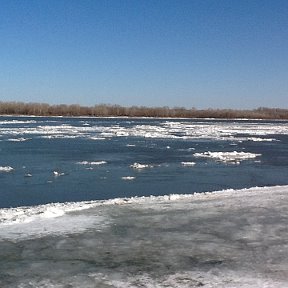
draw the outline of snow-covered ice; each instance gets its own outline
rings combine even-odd
[[[14,288],[47,287],[154,287],[158,288],[177,287],[224,287],[230,288],[245,287],[274,287],[281,288],[288,287],[288,185],[271,187],[201,193],[192,195],[171,195],[155,197],[138,197],[89,202],[51,204],[33,207],[6,208],[0,210],[0,287]]]

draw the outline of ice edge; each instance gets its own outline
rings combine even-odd
[[[239,189],[229,189],[214,191],[200,192],[189,194],[172,194],[160,196],[137,196],[129,198],[117,198],[105,200],[82,201],[78,202],[51,203],[42,205],[32,206],[23,206],[15,208],[4,208],[0,209],[0,227],[3,226],[22,223],[28,223],[39,219],[43,219],[60,217],[69,212],[84,210],[99,206],[110,205],[144,204],[147,204],[153,202],[158,204],[169,201],[194,200],[200,200],[204,201],[222,197],[222,198],[231,197],[239,197],[250,196],[261,193],[272,193],[288,191],[288,185],[273,186],[255,187]]]

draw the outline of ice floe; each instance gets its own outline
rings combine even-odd
[[[38,122],[35,120],[20,120],[10,119],[12,120],[8,120],[0,121],[0,125],[20,124],[33,124]]]
[[[247,137],[249,138],[245,138],[243,139],[247,141],[260,142],[267,142],[278,141],[274,138],[267,138],[251,137]]]
[[[88,138],[91,140],[96,140],[94,141],[102,140],[106,140],[106,138],[104,137],[99,137],[93,136]]]
[[[12,138],[7,140],[7,141],[14,142],[23,142],[29,140],[29,138],[25,138],[21,137],[22,138]]]
[[[129,166],[134,169],[141,170],[147,168],[153,168],[154,166],[155,165],[147,164],[143,164],[135,162],[136,163],[134,163],[131,165]]]
[[[65,173],[57,171],[53,171],[53,175],[56,177],[63,176],[65,175]]]
[[[105,161],[89,161],[91,162],[87,161],[80,161],[82,162],[77,162],[77,164],[82,165],[102,165],[108,163]]]
[[[193,162],[181,162],[181,165],[184,166],[193,166],[197,163]]]
[[[0,166],[0,172],[10,172],[14,170],[15,169],[10,166]]]
[[[39,137],[54,139],[85,138],[87,139],[98,140],[116,137],[139,137],[148,138],[171,139],[213,139],[229,141],[273,141],[277,140],[268,136],[288,134],[288,127],[287,122],[280,122],[276,123],[270,122],[257,122],[241,121],[243,122],[227,121],[223,122],[215,120],[199,121],[192,120],[188,121],[178,120],[169,121],[162,119],[156,122],[139,124],[136,119],[131,119],[128,126],[126,121],[120,122],[116,125],[103,126],[101,121],[96,125],[83,125],[80,120],[77,126],[62,124],[57,125],[57,121],[53,122],[45,122],[39,119],[30,121],[15,121],[3,122],[15,125],[2,125],[0,128],[1,135],[11,135],[25,138],[25,135],[36,135]],[[26,127],[17,127],[17,125],[27,124]],[[31,123],[40,125],[35,125],[27,126]]]
[[[261,154],[258,154],[246,152],[239,152],[235,151],[229,152],[214,152],[206,151],[208,152],[198,153],[193,153],[194,157],[199,157],[210,158],[214,159],[218,161],[225,162],[234,162],[238,163],[241,161],[246,160],[253,159],[257,157],[261,156]]]
[[[124,176],[120,178],[123,180],[129,180],[127,181],[131,180],[130,181],[135,179],[135,177],[133,176]]]

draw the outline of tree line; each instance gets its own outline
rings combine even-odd
[[[199,109],[193,108],[189,109],[181,107],[176,107],[172,108],[168,107],[151,107],[137,106],[125,107],[118,105],[101,104],[90,107],[86,106],[81,106],[77,104],[68,105],[64,104],[54,105],[50,105],[46,103],[34,103],[12,102],[0,102],[0,115],[49,116],[76,116],[107,117],[112,116],[121,117],[145,117],[190,118],[208,118],[231,119],[288,119],[288,109],[272,108],[261,107],[256,109],[250,110],[220,109]]]

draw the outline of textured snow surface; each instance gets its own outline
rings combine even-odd
[[[23,207],[0,210],[0,287],[64,287],[199,287],[288,287],[288,186],[271,187],[236,190],[228,190],[190,195],[170,195],[158,197],[140,197],[88,202],[53,204],[31,207]]]

